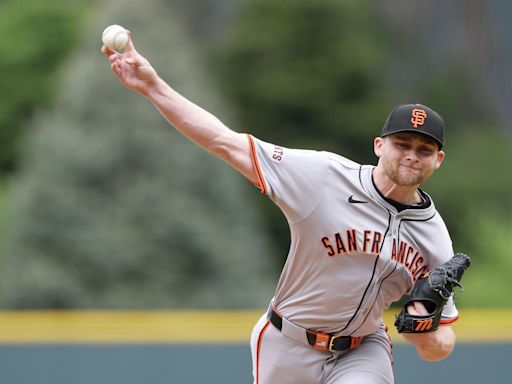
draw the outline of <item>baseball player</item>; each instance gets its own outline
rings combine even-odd
[[[444,158],[444,124],[442,118],[427,106],[415,104],[397,106],[390,114],[379,137],[374,138],[374,151],[379,160],[377,165],[361,165],[339,155],[327,152],[291,149],[268,143],[249,135],[232,131],[215,117],[179,94],[160,78],[149,62],[137,52],[130,38],[124,54],[102,47],[102,51],[109,59],[113,72],[126,87],[148,98],[175,128],[195,143],[229,163],[272,200],[286,216],[291,232],[291,244],[288,256],[271,303],[254,328],[251,339],[254,384],[276,384],[393,383],[391,346],[381,315],[389,305],[411,291],[417,281],[426,281],[426,272],[449,261],[454,256],[449,234],[429,195],[419,188],[441,165]],[[415,345],[419,355],[426,360],[439,360],[448,356],[454,347],[455,337],[450,324],[459,317],[450,289],[437,301],[436,318],[432,319],[427,299],[409,301],[401,314],[402,321],[399,329],[407,340]],[[448,275],[447,281],[456,283],[460,276]]]

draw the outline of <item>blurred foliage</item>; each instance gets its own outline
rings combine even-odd
[[[396,28],[375,15],[375,8],[369,9],[368,4],[354,1],[340,2],[293,1],[277,3],[267,0],[255,0],[249,4],[241,14],[235,28],[217,52],[221,85],[240,110],[243,126],[262,139],[291,147],[303,147],[331,150],[362,163],[374,163],[372,139],[380,133],[380,128],[392,107],[398,103],[420,102],[431,106],[443,114],[447,127],[447,158],[443,166],[424,187],[431,194],[451,233],[455,249],[471,255],[477,267],[471,269],[465,280],[469,297],[485,277],[476,271],[481,263],[489,266],[482,246],[487,240],[478,233],[490,233],[495,225],[496,259],[510,259],[511,251],[503,242],[506,234],[512,237],[512,198],[509,192],[512,188],[512,179],[498,176],[508,174],[508,166],[511,162],[510,140],[492,120],[481,94],[474,93],[464,54],[456,58],[435,57],[435,42],[420,38],[421,32]],[[288,245],[288,227],[276,209],[268,203],[266,210],[274,238],[285,256]],[[502,306],[511,304],[502,294],[486,300],[487,306]],[[507,273],[497,273],[494,292],[506,282]],[[467,304],[482,305],[483,301],[470,299]],[[509,263],[504,262],[505,270],[510,273]],[[432,61],[436,62],[436,66],[426,67]],[[482,220],[475,220],[480,213]]]
[[[0,178],[0,270],[1,268],[2,258],[5,254],[5,234],[7,226],[7,215],[8,187],[6,182]]]
[[[216,69],[220,77],[220,85],[240,111],[243,127],[269,141],[292,147],[304,147],[337,151],[349,156],[371,156],[372,148],[368,144],[368,137],[376,134],[383,123],[383,116],[389,109],[382,99],[384,90],[379,80],[381,69],[385,62],[386,45],[385,32],[367,3],[355,1],[336,1],[294,0],[283,2],[268,0],[257,0],[251,2],[244,8],[233,26],[233,30],[216,49],[218,59]]]
[[[444,218],[452,238],[455,251],[464,252],[472,257],[472,266],[462,279],[466,291],[457,297],[458,303],[465,306],[508,307],[512,305],[505,288],[512,270],[510,262],[512,254],[508,239],[512,238],[512,179],[508,168],[512,161],[512,152],[510,148],[512,140],[510,127],[499,123],[505,115],[496,116],[496,106],[490,105],[492,99],[486,91],[490,84],[481,84],[482,77],[475,75],[474,66],[487,64],[496,69],[504,64],[501,44],[512,36],[491,37],[484,24],[478,26],[477,30],[489,40],[475,41],[471,39],[475,32],[472,17],[463,19],[463,24],[451,25],[440,23],[436,32],[432,31],[430,22],[416,13],[418,5],[410,4],[405,12],[410,16],[407,22],[389,24],[392,41],[390,56],[392,58],[389,85],[401,100],[422,102],[441,112],[446,122],[446,157],[442,166],[423,187],[431,194],[438,210]],[[430,10],[432,17],[444,6],[433,4]],[[492,49],[486,46],[475,47],[487,41],[494,41]],[[459,35],[452,32],[468,28],[467,34]],[[479,48],[486,52],[485,57],[476,57]],[[461,9],[472,4],[458,2]],[[480,21],[481,14],[477,12],[475,16]],[[388,4],[392,13],[394,8]]]
[[[386,62],[386,32],[368,3],[355,1],[336,1],[296,0],[281,2],[269,0],[256,0],[248,3],[246,7],[241,9],[232,31],[219,42],[212,55],[220,87],[237,107],[243,128],[261,139],[288,147],[329,150],[363,162],[373,158],[372,138],[378,134],[388,111],[381,74]],[[286,221],[276,207],[268,202],[263,205],[270,228],[281,255],[279,266],[284,262],[289,244],[289,231]]]
[[[266,0],[149,0],[143,4],[113,0],[98,4],[97,19],[91,22],[77,52],[60,72],[55,62],[40,73],[41,60],[39,49],[18,42],[2,53],[8,63],[25,56],[25,74],[18,75],[28,83],[12,90],[16,77],[0,79],[5,90],[0,105],[2,155],[11,159],[3,165],[4,172],[14,165],[21,131],[27,129],[21,166],[10,186],[0,189],[10,200],[0,206],[8,241],[8,255],[0,270],[2,305],[15,308],[72,307],[152,308],[167,307],[250,307],[266,305],[289,247],[289,229],[281,212],[234,171],[187,141],[168,126],[150,104],[119,86],[98,51],[101,29],[113,23],[129,26],[137,45],[174,88],[218,116],[236,131],[247,131],[264,140],[287,146],[334,151],[362,163],[375,163],[372,144],[393,105],[421,101],[442,113],[447,125],[446,161],[423,188],[431,194],[452,235],[455,250],[470,254],[474,266],[464,275],[465,292],[456,299],[465,306],[511,306],[507,286],[512,261],[509,240],[512,235],[512,179],[508,177],[511,160],[510,140],[486,108],[487,103],[467,68],[462,46],[458,47],[459,58],[439,56],[436,40],[431,37],[431,23],[412,12],[400,27],[384,18],[378,7],[367,2],[296,0],[277,2]],[[67,3],[50,0],[37,16],[62,5],[53,15],[57,20]],[[68,32],[69,42],[56,44],[60,51],[46,60],[52,61],[73,45],[73,34]],[[56,25],[43,25],[38,36],[54,36]],[[54,92],[59,96],[48,111],[34,115],[34,111],[52,101]],[[14,13],[37,7],[38,0],[28,0]],[[14,24],[16,18],[3,14],[0,29]],[[60,27],[78,28],[71,13]],[[0,38],[0,50],[4,50],[8,34]],[[13,5],[14,1],[3,0],[0,9]],[[32,100],[27,104],[13,105],[15,100]],[[14,119],[3,127],[5,116]]]
[[[195,58],[194,45],[181,30],[182,26],[166,3],[153,1],[151,10],[145,3],[110,2],[91,25],[80,44],[82,48],[68,62],[57,101],[51,109],[36,116],[32,124],[19,174],[13,182],[9,210],[12,214],[8,234],[8,253],[1,272],[2,304],[10,308],[118,308],[262,307],[268,303],[274,287],[268,261],[273,253],[266,239],[264,226],[250,196],[260,197],[258,191],[235,171],[188,141],[172,129],[147,101],[123,88],[111,72],[107,60],[99,51],[101,30],[113,20],[130,28],[137,42],[160,70],[162,76],[171,80],[184,93],[209,105],[215,111],[222,115],[222,98],[210,88],[202,67]],[[156,23],[149,25],[138,18],[141,12]],[[179,51],[180,55],[168,55],[173,51]]]
[[[512,301],[508,294],[509,277],[512,270],[510,240],[512,236],[512,199],[509,192],[512,187],[512,178],[504,176],[509,174],[508,166],[512,160],[512,153],[510,149],[510,139],[499,130],[494,128],[491,123],[474,127],[468,122],[464,127],[470,134],[452,135],[446,158],[442,166],[424,188],[431,190],[437,208],[443,215],[452,236],[455,251],[468,253],[472,259],[472,266],[464,276],[463,281],[465,292],[457,297],[460,303],[469,306],[501,307],[512,305]]]
[[[0,176],[11,173],[17,163],[20,142],[24,132],[23,126],[41,106],[50,104],[56,88],[58,71],[63,60],[76,43],[84,17],[85,2],[50,0],[5,0],[0,2],[0,69],[0,81],[0,161]]]
[[[509,192],[512,187],[512,180],[508,177],[501,177],[508,173],[507,167],[512,160],[512,154],[510,150],[510,141],[497,129],[492,129],[490,124],[487,128],[472,128],[469,124],[465,127],[472,134],[455,136],[454,141],[446,150],[446,157],[441,167],[424,187],[431,191],[438,209],[442,212],[446,212],[445,219],[452,230],[452,235],[460,246],[476,246],[476,243],[483,241],[482,237],[474,237],[474,229],[479,227],[480,221],[473,218],[478,211],[482,217],[497,216],[490,221],[508,221],[512,216],[512,199]]]
[[[469,243],[474,255],[471,268],[466,273],[462,282],[466,291],[456,297],[457,302],[469,307],[512,307],[512,299],[510,295],[510,273],[512,269],[512,260],[510,246],[510,241],[512,233],[512,216],[504,217],[503,212],[499,214],[489,211],[489,207],[482,206],[483,211],[472,210],[468,216],[468,222],[475,224],[468,226],[468,232]]]

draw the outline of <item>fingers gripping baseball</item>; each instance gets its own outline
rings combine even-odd
[[[129,38],[123,54],[112,50],[104,45],[101,49],[104,54],[109,58],[111,69],[121,82],[124,85],[128,88],[138,92],[144,94],[150,86],[157,81],[158,77],[156,72],[147,59],[145,58],[137,52],[133,44],[130,31],[129,34]]]

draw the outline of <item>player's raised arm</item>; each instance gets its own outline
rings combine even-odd
[[[235,132],[226,127],[218,118],[187,99],[174,90],[163,80],[159,76],[148,60],[138,53],[134,46],[130,35],[123,54],[112,50],[103,45],[101,50],[109,59],[112,70],[124,86],[148,98],[177,130],[194,142],[211,153],[223,159],[238,170],[252,182],[256,183],[258,179],[252,164],[249,143],[247,135]]]

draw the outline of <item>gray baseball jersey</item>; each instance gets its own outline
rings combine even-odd
[[[424,272],[448,260],[453,256],[452,243],[445,225],[429,196],[421,192],[428,204],[399,211],[396,207],[382,196],[372,181],[372,165],[361,165],[334,153],[283,148],[249,136],[253,161],[259,177],[258,187],[273,200],[286,216],[291,231],[291,244],[287,260],[279,280],[273,301],[277,310],[293,323],[322,332],[342,335],[363,336],[376,332],[382,324],[382,312],[393,302],[398,300],[411,289],[416,279]],[[453,322],[459,315],[451,298],[443,309],[442,324]]]

